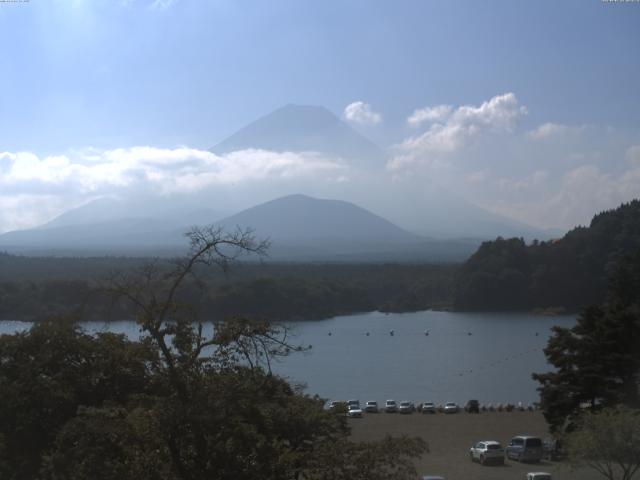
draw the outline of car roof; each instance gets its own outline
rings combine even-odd
[[[497,441],[491,440],[483,440],[479,442],[487,444],[501,444]]]

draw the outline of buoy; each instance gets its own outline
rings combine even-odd
[[[425,330],[425,336],[428,336],[429,334],[429,330]]]
[[[366,332],[366,336],[369,336],[371,334],[368,332]]]
[[[328,332],[328,336],[331,336],[333,334],[330,332]]]
[[[470,332],[468,332],[468,336],[471,336],[473,334]]]
[[[394,334],[394,330],[391,330],[390,332],[390,336],[393,336]]]

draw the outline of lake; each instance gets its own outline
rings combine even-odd
[[[375,312],[335,317],[327,320],[287,323],[293,334],[293,343],[313,346],[307,353],[294,353],[273,366],[275,371],[292,381],[307,383],[308,391],[329,399],[343,399],[354,398],[382,402],[386,399],[463,403],[470,398],[477,398],[482,403],[522,402],[528,404],[538,400],[537,385],[531,378],[532,372],[544,372],[550,369],[542,350],[546,346],[553,324],[571,328],[575,323],[575,316],[548,317],[521,313],[472,313],[424,311],[415,313],[389,314]],[[119,321],[108,324],[88,321],[82,325],[89,332],[107,330],[126,334],[130,339],[140,336],[135,322]],[[29,328],[29,323],[1,321],[0,333],[9,333]]]

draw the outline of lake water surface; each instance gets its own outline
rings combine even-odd
[[[400,314],[387,314],[376,312],[336,317],[326,320],[288,323],[295,344],[313,346],[307,353],[294,353],[273,366],[275,371],[292,381],[306,383],[310,392],[331,399],[355,398],[382,402],[386,399],[441,402],[454,401],[463,403],[470,398],[478,398],[482,403],[511,402],[531,403],[538,400],[537,385],[531,378],[532,372],[542,372],[550,370],[543,353],[553,325],[568,327],[575,325],[575,316],[548,317],[518,313],[469,313],[425,311]],[[125,334],[130,338],[139,338],[138,326],[133,322],[121,321],[112,323],[87,322],[82,325],[89,332],[108,330]],[[2,321],[0,325],[0,335],[30,328],[28,323]]]

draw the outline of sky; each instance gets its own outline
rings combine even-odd
[[[406,189],[422,190],[435,183],[490,211],[540,227],[566,229],[589,222],[594,213],[640,196],[640,2],[583,1],[385,1],[109,0],[34,0],[0,3],[0,232],[37,225],[64,211],[101,196],[136,190],[162,196],[243,184],[249,192],[265,187],[263,196],[281,191],[341,195],[335,184],[375,176],[377,185],[405,182]],[[325,106],[386,151],[389,161],[382,172],[344,171],[344,164],[312,153],[252,151],[219,157],[206,150],[250,122],[287,103]],[[362,195],[357,197],[366,207],[375,204]]]

